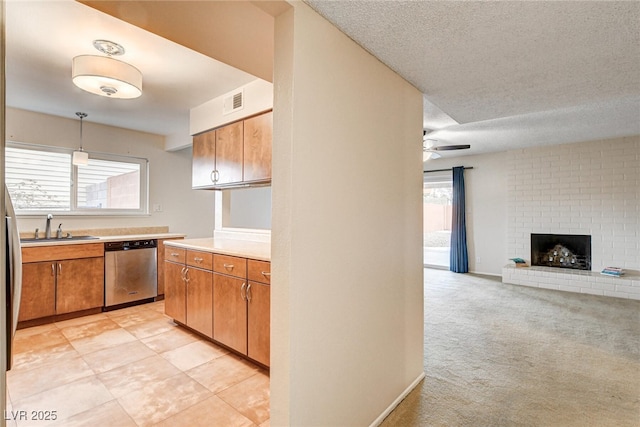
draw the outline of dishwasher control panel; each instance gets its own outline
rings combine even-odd
[[[157,239],[145,239],[143,240],[122,241],[114,242],[105,242],[105,251],[119,251],[136,249],[157,248]]]

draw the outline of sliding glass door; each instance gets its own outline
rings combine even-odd
[[[424,265],[428,267],[444,268],[448,269],[450,264],[451,219],[452,219],[452,181],[451,172],[446,173],[441,173],[425,174],[423,189],[424,233]]]

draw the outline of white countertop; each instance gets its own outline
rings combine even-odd
[[[81,240],[66,240],[65,238],[57,239],[42,239],[35,241],[21,242],[21,246],[24,248],[33,247],[66,245],[81,244],[100,243],[118,241],[123,241],[147,239],[172,239],[185,237],[185,234],[175,233],[157,233],[153,234],[138,234],[122,235],[100,236],[95,236],[95,239]]]
[[[198,238],[200,239],[192,239],[165,241],[165,246],[169,246],[215,253],[236,256],[265,261],[270,261],[270,255],[271,247],[270,243],[253,241],[230,239]]]

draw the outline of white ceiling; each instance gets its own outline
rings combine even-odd
[[[443,153],[443,157],[513,149],[529,146],[592,140],[640,134],[640,2],[543,2],[356,1],[305,0],[314,9],[423,92],[425,101],[424,127],[433,130],[428,136],[442,144],[470,143],[472,149]],[[255,77],[71,0],[43,1],[10,0],[6,2],[7,106],[73,118],[76,111],[88,112],[90,121],[170,136],[188,137],[188,109],[245,84]],[[71,58],[81,54],[99,54],[92,46],[93,39],[109,39],[123,45],[127,52],[121,59],[139,68],[144,75],[143,96],[134,100],[115,100],[88,94],[71,84]]]
[[[88,113],[87,121],[175,137],[189,139],[189,109],[257,79],[251,75],[72,0],[39,1],[11,0],[6,3],[6,104],[12,107],[76,119],[75,112],[80,111]],[[74,86],[71,80],[71,62],[73,57],[83,54],[102,55],[92,44],[94,39],[107,39],[123,45],[126,51],[119,59],[137,67],[143,73],[143,96],[130,100],[110,99],[85,92]]]
[[[471,144],[471,150],[443,153],[443,157],[520,148],[529,146],[584,141],[640,134],[640,2],[546,2],[358,1],[304,0],[312,7],[366,49],[413,84],[425,95],[424,128],[435,130],[428,135],[442,144]]]

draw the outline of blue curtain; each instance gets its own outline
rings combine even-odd
[[[452,226],[450,256],[450,271],[460,273],[468,273],[468,258],[466,238],[465,205],[464,171],[464,167],[453,167],[453,189],[452,212]]]

